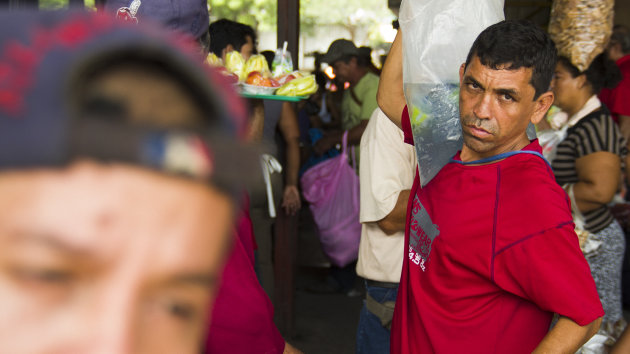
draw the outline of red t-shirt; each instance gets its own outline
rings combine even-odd
[[[252,353],[281,354],[284,350],[285,342],[273,321],[274,311],[270,300],[258,281],[254,268],[254,251],[252,223],[248,213],[249,203],[247,197],[242,206],[236,227],[236,239],[222,276],[222,282],[215,301],[211,317],[211,322],[206,343],[206,354],[248,354]]]
[[[619,115],[630,116],[630,55],[626,55],[617,61],[617,64],[623,76],[622,81],[613,89],[603,88],[599,96],[600,100],[607,106],[612,114],[613,119],[617,123]]]
[[[530,353],[547,334],[554,311],[584,326],[604,314],[588,265],[580,250],[566,193],[556,184],[550,166],[540,157],[523,153],[484,165],[472,166],[449,163],[424,188],[420,188],[417,172],[408,208],[405,247],[407,254],[403,267],[391,334],[391,353]],[[414,141],[406,109],[403,114],[403,127],[406,142]],[[522,150],[542,151],[536,140]]]

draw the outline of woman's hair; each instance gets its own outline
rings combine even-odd
[[[613,88],[622,80],[622,75],[618,67],[615,62],[608,58],[606,54],[602,53],[596,57],[588,68],[584,72],[580,72],[570,61],[568,58],[562,56],[557,60],[570,74],[574,78],[580,75],[585,75],[586,79],[590,85],[594,94],[598,94],[604,88]]]
[[[630,30],[628,27],[621,25],[615,25],[613,28],[613,32],[610,39],[610,43],[617,43],[621,45],[621,49],[624,54],[630,54]]]

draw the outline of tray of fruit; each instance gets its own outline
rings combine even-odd
[[[315,81],[314,75],[305,75],[297,71],[288,73],[277,72],[275,76],[270,71],[265,57],[261,55],[253,55],[245,62],[240,53],[236,51],[232,51],[226,55],[226,62],[224,66],[221,60],[212,54],[209,55],[207,61],[210,65],[218,66],[221,72],[226,75],[237,84],[237,88],[241,96],[246,98],[278,100],[295,102],[308,97],[317,91],[318,87]]]

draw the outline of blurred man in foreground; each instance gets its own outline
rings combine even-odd
[[[0,222],[0,353],[200,353],[209,313],[233,230],[233,195],[243,189],[241,177],[256,159],[236,139],[241,131],[226,103],[235,101],[200,64],[194,48],[156,28],[120,25],[105,17],[76,13],[66,14],[0,13]],[[233,166],[233,160],[240,160],[244,165]]]

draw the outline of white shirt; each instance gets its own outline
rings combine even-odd
[[[380,229],[376,222],[387,216],[395,207],[400,191],[412,188],[417,162],[414,146],[404,143],[403,131],[390,121],[380,109],[376,109],[373,113],[363,134],[360,145],[360,151],[362,158],[360,162],[360,220],[362,224],[362,230],[357,267],[357,273],[367,279],[388,282],[399,282],[404,254],[404,231],[388,236]]]

